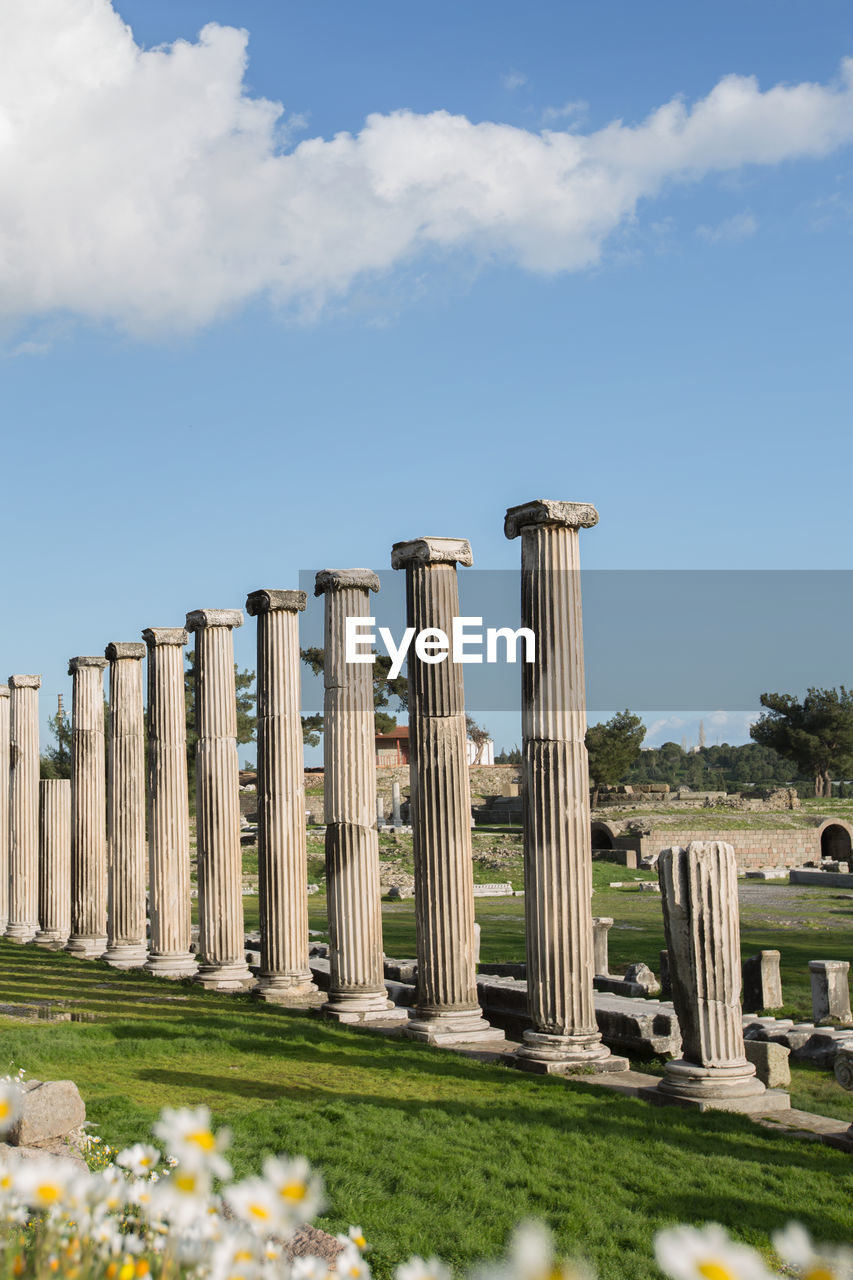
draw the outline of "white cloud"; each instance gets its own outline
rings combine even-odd
[[[53,314],[82,315],[137,331],[200,327],[259,294],[309,311],[426,253],[466,252],[475,263],[497,258],[536,272],[578,271],[599,261],[607,238],[668,184],[757,164],[825,155],[853,139],[853,59],[844,62],[839,83],[780,85],[762,93],[754,79],[729,75],[692,107],[673,99],[635,125],[616,122],[594,132],[530,131],[438,112],[370,115],[360,133],[308,138],[286,152],[288,124],[278,103],[250,97],[245,87],[247,33],[211,23],[198,38],[143,52],[107,0],[5,0],[0,9],[0,324]]]
[[[748,211],[744,211],[726,219],[715,225],[701,225],[696,228],[697,235],[711,243],[715,243],[723,241],[738,241],[749,237],[755,233],[758,227],[757,219]]]
[[[542,112],[541,119],[543,124],[548,125],[553,124],[561,120],[574,119],[575,121],[586,114],[589,104],[582,100],[566,102],[562,107],[546,107]]]
[[[504,75],[501,79],[502,86],[509,91],[514,91],[524,86],[527,82],[527,76],[523,73],[517,70],[512,70]]]

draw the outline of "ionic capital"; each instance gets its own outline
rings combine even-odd
[[[594,527],[598,522],[598,512],[592,504],[550,500],[536,500],[507,509],[504,530],[506,538],[511,539],[518,537],[525,527],[546,525],[559,526],[575,529]]]
[[[148,628],[143,630],[141,634],[149,649],[162,646],[174,646],[183,647],[188,643],[189,637],[187,630],[183,628]]]
[[[0,698],[8,698],[10,695],[9,685],[4,684],[0,686]]]
[[[186,629],[192,632],[216,627],[235,628],[242,626],[243,622],[243,615],[241,610],[235,609],[199,609],[186,614]]]
[[[108,665],[106,659],[98,656],[79,656],[69,659],[68,674],[73,675],[83,668],[95,668],[103,671]]]
[[[8,678],[8,684],[10,688],[40,688],[41,682],[41,675],[20,674],[12,675]]]
[[[460,563],[465,566],[472,566],[473,558],[470,542],[466,539],[438,537],[422,537],[417,539],[395,543],[392,548],[391,559],[392,568],[397,569],[413,566]]]
[[[140,642],[112,642],[105,648],[105,658],[111,661],[122,659],[141,659],[145,658],[147,651],[146,645]]]
[[[249,594],[246,601],[246,610],[250,616],[255,616],[281,610],[292,612],[300,612],[305,610],[307,598],[305,591],[297,590],[259,589]]]
[[[368,569],[361,568],[351,569],[325,569],[317,573],[315,579],[315,597],[326,593],[350,588],[361,589],[367,592],[371,591],[378,592],[380,588],[380,581],[376,573]]]

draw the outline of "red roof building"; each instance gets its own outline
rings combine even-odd
[[[380,768],[385,767],[397,767],[409,764],[409,729],[406,725],[395,728],[388,733],[375,735],[376,766]]]

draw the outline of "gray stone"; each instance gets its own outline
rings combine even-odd
[[[613,924],[613,918],[607,917],[593,917],[593,945],[594,971],[596,975],[609,975],[608,937],[609,931]]]
[[[813,1018],[816,1024],[828,1020],[836,1020],[845,1024],[853,1024],[853,1016],[851,1012],[848,977],[850,965],[848,961],[818,961],[809,961],[812,992]]]
[[[745,960],[742,965],[743,977],[743,1012],[756,1013],[764,1009],[776,1009],[783,1006],[780,970],[780,954],[778,950],[764,950]]]
[[[755,1040],[745,1040],[746,1059],[754,1065],[758,1079],[769,1089],[785,1088],[792,1083],[789,1062],[789,1050],[780,1044]]]
[[[75,1083],[69,1080],[45,1082],[30,1080],[25,1082],[22,1116],[6,1137],[9,1144],[18,1147],[31,1145],[62,1137],[80,1128],[86,1119],[85,1106]]]
[[[660,984],[653,972],[648,966],[641,962],[637,962],[628,966],[625,973],[625,981],[636,983],[649,995],[659,994],[661,989]]]

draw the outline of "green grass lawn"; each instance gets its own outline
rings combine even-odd
[[[0,941],[0,979],[5,1002],[61,1002],[88,1022],[38,1022],[3,1017],[4,1061],[41,1078],[73,1078],[103,1139],[116,1146],[144,1137],[162,1105],[210,1105],[217,1123],[232,1127],[234,1167],[239,1176],[258,1169],[264,1152],[305,1153],[324,1173],[331,1203],[321,1224],[333,1232],[359,1222],[375,1247],[370,1259],[381,1280],[409,1253],[437,1253],[458,1267],[501,1251],[514,1224],[528,1216],[542,1217],[554,1226],[561,1249],[583,1253],[597,1265],[602,1280],[652,1280],[651,1240],[657,1227],[677,1221],[720,1221],[745,1240],[766,1249],[770,1232],[795,1215],[821,1240],[843,1240],[852,1237],[850,1157],[819,1145],[785,1138],[736,1116],[660,1110],[577,1083],[530,1076],[362,1030],[328,1025],[315,1016],[290,1014],[243,997],[219,996],[138,974],[121,974],[104,965]]]

